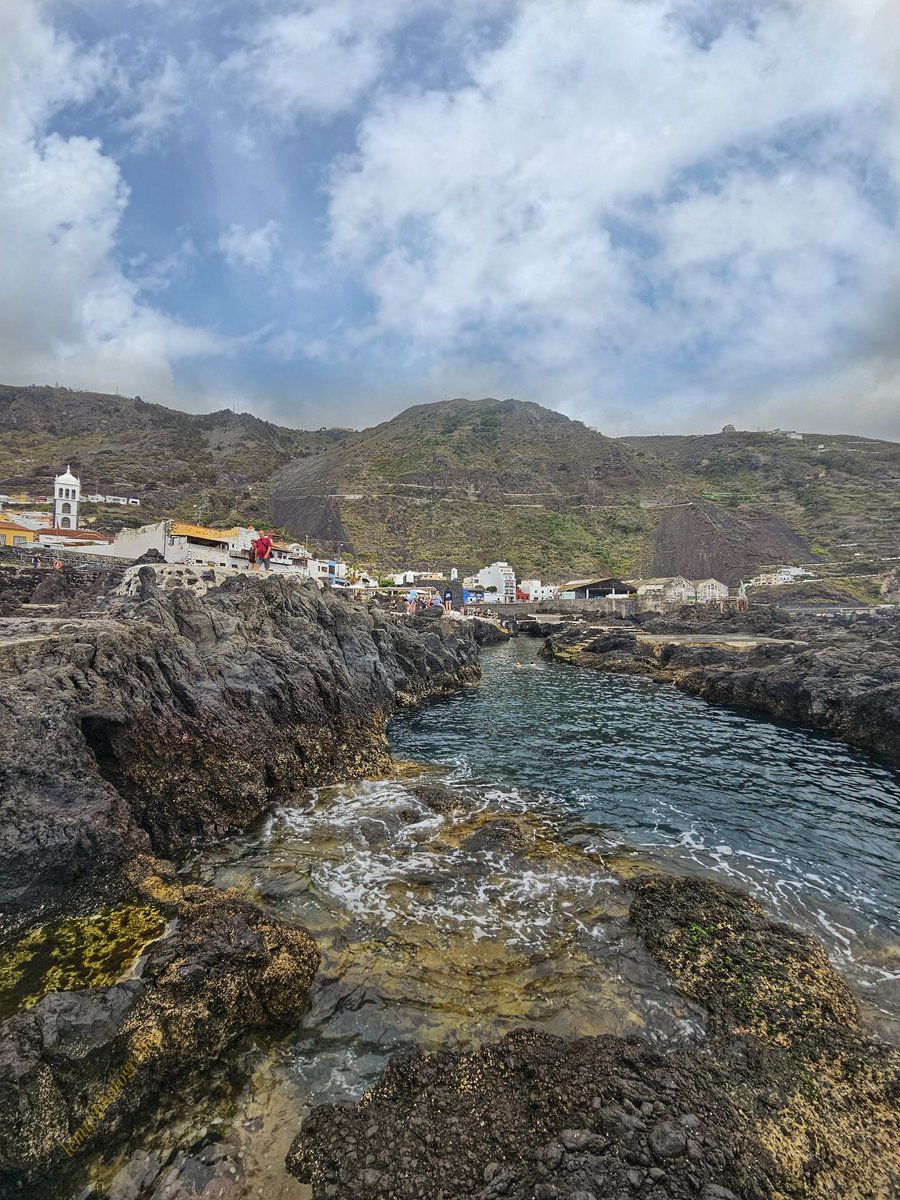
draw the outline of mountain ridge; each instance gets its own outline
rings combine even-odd
[[[61,464],[70,461],[93,491],[92,475],[145,501],[126,515],[133,522],[183,515],[221,524],[274,522],[292,535],[384,568],[404,566],[472,569],[498,558],[510,560],[519,572],[557,580],[582,574],[718,576],[733,584],[765,564],[848,560],[865,568],[896,553],[900,523],[900,444],[852,435],[805,435],[801,440],[773,431],[612,438],[532,401],[463,398],[413,406],[370,429],[299,431],[229,410],[194,415],[128,398],[60,389],[0,387],[0,491],[46,486]],[[98,523],[121,524],[122,513],[98,511]]]

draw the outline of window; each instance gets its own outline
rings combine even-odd
[[[61,507],[61,512],[67,514],[71,513],[71,506],[69,502],[64,502]]]
[[[13,546],[22,546],[26,544],[27,540],[24,536],[13,536]]]
[[[71,522],[69,517],[62,517],[60,523],[61,527],[67,529],[71,528]]]

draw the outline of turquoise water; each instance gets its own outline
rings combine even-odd
[[[895,946],[900,934],[900,773],[865,754],[822,736],[713,706],[646,679],[601,673],[537,658],[540,642],[523,639],[484,652],[481,687],[396,719],[391,726],[391,745],[397,756],[445,765],[459,784],[492,789],[493,802],[548,812],[574,829],[588,825],[608,848],[620,843],[639,850],[672,869],[702,871],[750,890],[770,911],[822,938],[831,954],[873,1001],[895,1011],[900,965]]]

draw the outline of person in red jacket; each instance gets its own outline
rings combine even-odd
[[[258,571],[261,565],[266,572],[270,569],[270,562],[273,546],[270,535],[263,532],[256,540],[254,544],[256,561],[255,568]]]

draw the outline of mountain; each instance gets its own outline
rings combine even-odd
[[[273,523],[325,550],[348,552],[381,570],[403,566],[469,571],[501,557],[513,563],[520,577],[536,574],[555,581],[584,574],[717,576],[733,584],[765,565],[809,562],[844,580],[890,566],[900,544],[900,444],[852,436],[725,431],[711,435],[611,438],[551,410],[517,400],[456,400],[416,406],[371,429],[298,431],[227,410],[197,416],[129,398],[52,387],[0,387],[0,491],[46,492],[54,475],[68,461],[81,476],[86,492],[137,494],[141,508],[85,510],[103,529],[179,515],[217,525]]]
[[[274,519],[299,534],[345,545],[366,561],[427,567],[456,565],[463,571],[500,557],[512,561],[520,575],[535,573],[557,578],[585,573],[717,575],[733,584],[764,564],[813,561],[834,548],[841,553],[857,553],[837,543],[856,539],[864,555],[884,553],[899,524],[893,487],[900,472],[900,445],[855,438],[807,438],[799,442],[781,434],[720,434],[702,438],[611,438],[534,403],[465,399],[418,406],[279,471],[271,483]],[[877,491],[878,509],[867,512],[859,498]]]
[[[225,525],[269,520],[267,483],[277,467],[347,436],[344,430],[305,432],[283,428],[245,413],[234,413],[229,409],[202,415],[189,414],[132,398],[53,387],[0,386],[0,491],[45,494],[51,487],[53,478],[68,462],[80,476],[85,493],[133,494],[142,500],[140,509],[97,508],[98,526],[120,527],[124,520],[136,524],[174,515]]]
[[[510,400],[451,401],[413,407],[375,428],[362,431],[310,458],[287,465],[273,479],[272,507],[275,520],[295,531],[349,545],[361,558],[387,564],[456,565],[464,570],[503,557],[515,562],[520,572],[596,566],[598,562],[612,562],[628,546],[636,559],[650,526],[633,499],[651,483],[640,458],[630,447],[537,405]]]

